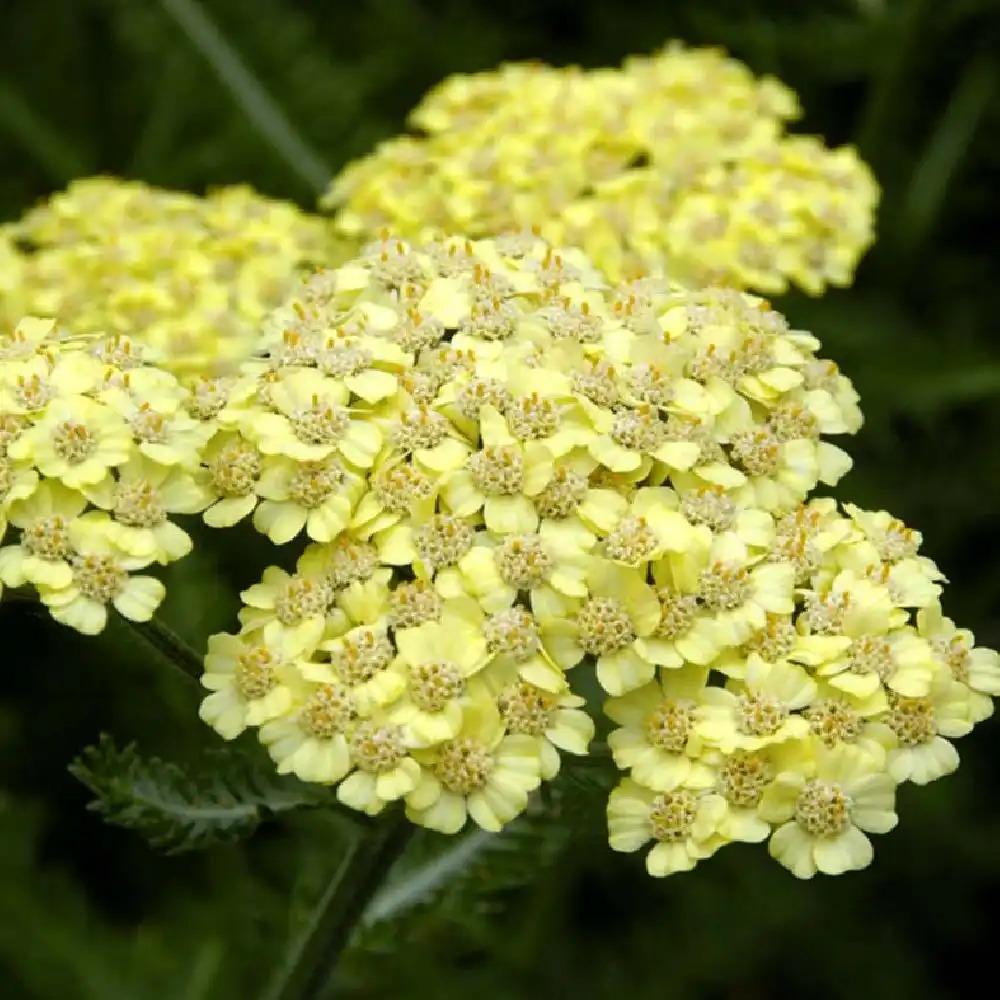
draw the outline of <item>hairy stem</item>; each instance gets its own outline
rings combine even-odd
[[[261,1000],[314,1000],[321,995],[336,969],[339,960],[370,901],[383,883],[390,869],[406,847],[414,827],[396,814],[387,817],[357,838],[335,871],[326,889],[314,908],[306,925],[289,950],[283,967],[264,993]]]

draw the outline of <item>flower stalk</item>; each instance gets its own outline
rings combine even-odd
[[[360,832],[344,856],[302,930],[288,950],[284,965],[261,996],[261,1000],[313,1000],[322,996],[369,903],[384,883],[386,876],[407,846],[415,828],[393,812],[366,831]]]
[[[123,618],[133,632],[154,648],[187,677],[197,683],[203,672],[203,658],[175,632],[160,620],[154,617],[149,622],[135,622]]]

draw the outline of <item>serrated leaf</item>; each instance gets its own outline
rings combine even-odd
[[[327,789],[309,785],[258,766],[245,755],[233,750],[211,751],[197,768],[190,769],[171,762],[139,756],[133,743],[120,749],[109,735],[103,733],[97,744],[84,750],[69,766],[70,772],[97,796],[88,806],[110,823],[136,831],[153,846],[171,854],[203,849],[249,836],[265,820],[278,813],[330,801]]]
[[[432,921],[454,922],[467,927],[504,907],[514,893],[540,878],[583,836],[591,836],[599,824],[615,774],[609,760],[586,758],[566,763],[559,776],[527,812],[496,834],[474,829],[450,839],[426,831],[415,839],[407,853],[366,909],[353,943],[351,959],[358,960],[395,949],[403,939],[414,937],[415,921],[423,916]]]

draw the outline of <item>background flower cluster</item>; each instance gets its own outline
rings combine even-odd
[[[0,327],[16,323],[23,315],[56,316],[65,328],[85,335],[97,331],[136,337],[171,370],[183,374],[215,374],[232,368],[254,351],[256,331],[265,314],[287,298],[299,268],[327,262],[332,246],[327,225],[291,203],[267,199],[244,185],[220,188],[203,197],[110,177],[81,178],[26,213],[19,221],[0,227]]]
[[[816,137],[786,133],[786,125],[801,114],[796,94],[772,77],[755,77],[748,67],[718,50],[671,45],[652,56],[628,58],[620,69],[555,68],[538,63],[508,64],[494,72],[452,76],[431,91],[408,118],[415,133],[382,142],[372,154],[348,165],[333,183],[322,204],[335,211],[335,227],[344,237],[372,238],[384,225],[406,238],[433,229],[479,237],[531,227],[555,244],[581,247],[612,279],[661,272],[694,285],[722,282],[775,295],[793,284],[812,294],[850,283],[858,259],[872,242],[878,188],[870,171],[851,146],[830,150]]]

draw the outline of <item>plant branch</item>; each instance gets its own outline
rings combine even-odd
[[[120,619],[134,632],[160,653],[176,668],[182,672],[188,679],[199,682],[203,672],[203,658],[178,635],[161,621],[155,618],[145,623],[136,622],[124,618]]]
[[[395,813],[357,838],[339,865],[326,889],[314,908],[305,927],[289,950],[284,966],[263,994],[260,1000],[315,1000],[322,992],[331,978],[356,926],[393,865],[408,844],[414,827]]]

